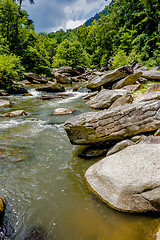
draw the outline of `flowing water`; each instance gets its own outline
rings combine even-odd
[[[145,237],[152,228],[156,219],[150,216],[125,214],[114,210],[107,206],[93,195],[88,189],[84,178],[84,174],[87,168],[99,159],[89,160],[79,158],[78,154],[85,146],[72,146],[64,130],[63,123],[71,116],[55,116],[51,114],[55,108],[64,107],[76,109],[78,113],[91,111],[84,101],[80,98],[86,93],[74,93],[65,99],[57,99],[44,101],[40,100],[37,92],[33,88],[29,91],[34,95],[29,97],[19,96],[12,96],[8,97],[12,104],[10,108],[4,108],[0,110],[1,115],[6,112],[20,109],[24,109],[29,115],[21,118],[6,118],[0,117],[0,194],[6,196],[7,200],[6,216],[5,216],[8,226],[8,239],[23,240],[30,228],[40,226],[48,235],[48,239],[65,240],[139,240],[148,239]]]

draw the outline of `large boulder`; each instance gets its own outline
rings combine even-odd
[[[103,89],[105,90],[100,91],[96,96],[91,98],[92,99],[88,101],[88,103],[91,108],[98,109],[102,109],[109,108],[112,104],[114,101],[123,96],[127,94],[127,90],[107,90]]]
[[[144,143],[130,146],[115,154],[107,157],[93,165],[87,170],[85,176],[90,188],[103,200],[115,209],[126,212],[135,212],[160,211],[160,173],[159,175],[160,163],[159,159],[160,151],[160,144],[148,144]]]
[[[54,83],[46,86],[42,86],[35,89],[38,91],[53,92],[64,92],[65,90],[65,89],[62,85],[57,83]]]
[[[88,82],[87,87],[87,88],[92,89],[98,89],[102,86],[104,86],[109,83],[112,83],[125,77],[133,73],[133,69],[129,66],[126,65],[126,66],[121,67],[116,69],[112,71],[109,71],[105,74],[101,76],[97,76]]]
[[[142,72],[137,72],[139,73],[135,73],[128,76],[123,79],[119,80],[118,82],[113,85],[113,89],[119,89],[125,86],[134,84],[142,75]]]
[[[72,82],[71,78],[66,76],[67,75],[61,74],[56,72],[54,75],[55,78],[57,83],[68,84],[72,83]]]
[[[30,82],[36,81],[41,83],[44,84],[42,83],[47,83],[48,81],[48,79],[43,76],[39,74],[33,73],[24,73],[24,77]]]
[[[52,69],[52,74],[54,77],[56,73],[61,73],[59,74],[68,73],[72,76],[75,76],[79,74],[80,74],[80,72],[70,66],[65,66],[61,67],[59,69],[55,68]]]
[[[160,71],[150,70],[148,71],[142,71],[143,75],[142,73],[142,77],[143,77],[150,80],[160,80]],[[139,71],[141,70],[137,70],[135,71]]]
[[[0,99],[0,107],[4,107],[2,108],[6,107],[9,107],[10,105],[10,101],[8,100]]]
[[[90,144],[101,143],[109,141],[116,141],[131,137],[139,133],[153,131],[159,128],[160,124],[160,100],[151,101],[135,103],[114,108],[110,110],[104,110],[96,112],[92,112],[84,113],[69,119],[65,122],[64,127],[72,144],[77,144],[85,144],[83,145]]]

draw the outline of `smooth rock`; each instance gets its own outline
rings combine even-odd
[[[116,141],[126,139],[124,138],[129,138],[140,133],[148,132],[153,131],[159,128],[160,124],[160,101],[149,101],[143,102],[135,103],[114,108],[109,110],[105,110],[94,112],[83,113],[77,116],[73,117],[69,119],[65,122],[64,127],[72,144],[80,144],[85,145],[89,144],[102,143],[107,141],[111,141],[116,140]]]
[[[14,111],[3,114],[3,117],[16,117],[21,116],[25,116],[28,114],[23,110],[17,110],[15,111]]]
[[[65,89],[62,85],[57,83],[54,83],[46,86],[42,86],[35,89],[38,91],[53,92],[64,92],[65,90]]]
[[[138,144],[130,146],[115,154],[107,157],[93,165],[87,170],[85,176],[90,188],[93,190],[96,195],[100,196],[100,198],[114,208],[120,211],[129,212],[137,212],[160,211],[160,163],[159,159],[160,151],[160,144],[147,144]]]
[[[4,107],[2,108],[6,107],[9,107],[10,105],[10,101],[2,99],[0,99],[0,107]]]
[[[125,140],[124,140],[120,142],[119,142],[114,146],[108,150],[107,155],[108,156],[120,151],[124,149],[129,146],[134,145],[134,144],[131,140],[127,139]]]
[[[57,108],[57,110],[56,108],[52,114],[55,115],[65,115],[72,114],[76,111],[75,110],[66,108]]]
[[[95,97],[91,98],[91,100],[87,102],[91,108],[98,109],[105,109],[109,108],[112,104],[116,100],[121,97],[127,94],[127,92],[128,91],[119,89],[117,90],[107,90],[103,89],[105,90],[100,91]]]
[[[115,101],[113,103],[109,108],[110,109],[120,106],[127,104],[131,103],[130,104],[133,102],[133,98],[131,94],[127,94],[119,98]]]
[[[122,79],[113,85],[112,89],[119,89],[125,86],[134,84],[142,75],[142,72],[137,72],[139,73],[135,73],[128,76]]]
[[[133,73],[133,69],[129,66],[125,66],[118,68],[112,71],[110,71],[105,74],[101,76],[97,76],[90,81],[88,82],[87,87],[87,88],[92,89],[99,89],[100,87],[112,82],[114,82],[123,78]]]

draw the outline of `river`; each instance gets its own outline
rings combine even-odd
[[[21,118],[6,118],[0,117],[0,151],[1,155],[0,168],[0,195],[6,196],[7,202],[5,220],[8,224],[8,239],[23,240],[30,228],[40,226],[48,235],[47,239],[66,240],[142,240],[147,239],[148,234],[157,220],[153,216],[139,215],[132,215],[115,211],[96,198],[88,189],[85,181],[84,174],[87,168],[100,159],[83,159],[78,157],[78,154],[85,146],[75,146],[70,143],[62,124],[71,116],[55,116],[51,114],[53,110],[59,107],[65,107],[75,109],[79,113],[91,111],[84,100],[81,97],[86,94],[75,92],[70,96],[65,99],[56,99],[44,101],[39,99],[39,94],[33,89],[29,89],[33,96],[13,96],[7,97],[11,102],[11,107],[7,108],[2,108],[0,111],[1,115],[6,112],[21,109],[25,110],[29,115]],[[71,93],[70,86],[67,93]]]

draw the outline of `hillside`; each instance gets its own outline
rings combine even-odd
[[[107,15],[108,7],[107,5],[101,12],[95,14],[94,16],[89,19],[84,23],[86,27],[92,25],[92,24],[94,20],[98,21],[101,17],[102,15],[106,16]]]

